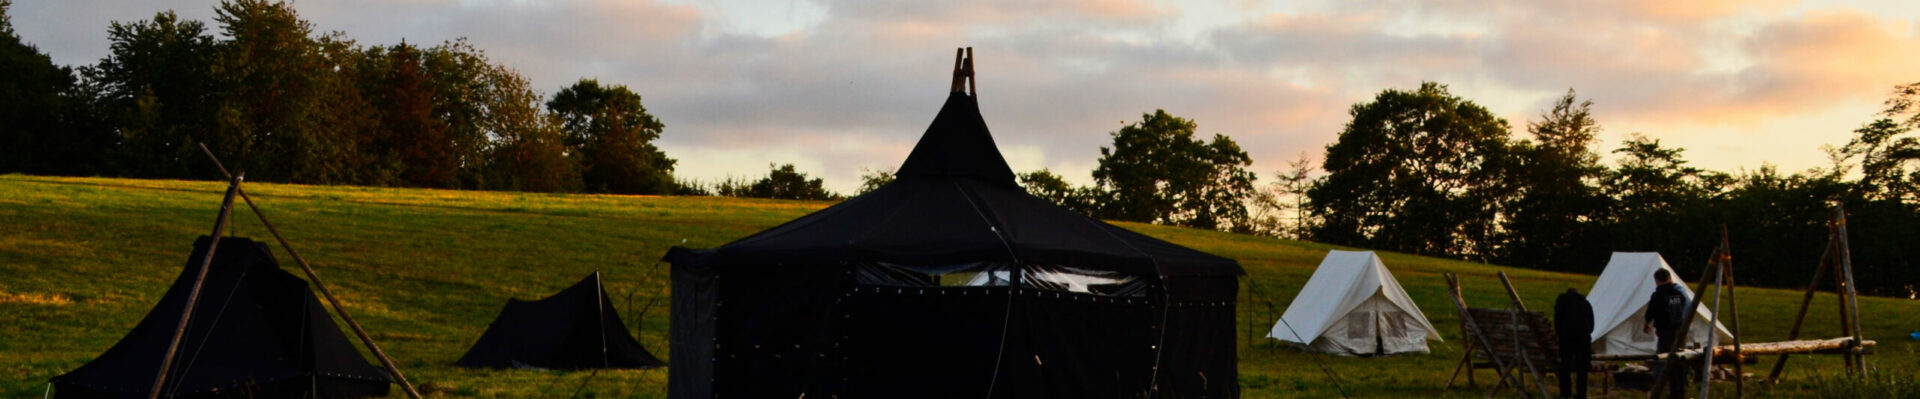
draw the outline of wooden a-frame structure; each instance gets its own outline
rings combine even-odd
[[[297,263],[310,282],[325,298],[334,310],[375,356],[386,370],[410,398],[417,399],[423,397],[406,379],[388,355],[374,342],[372,338],[347,311],[322,281],[310,265],[268,219],[260,209],[242,189],[241,184],[244,180],[244,172],[232,173],[202,144],[201,148],[227,178],[229,183],[212,234],[215,239],[211,240],[195,280],[190,287],[187,302],[177,327],[165,352],[148,397],[152,399],[158,399],[165,384],[169,367],[172,363],[189,322],[209,268],[220,243],[219,238],[226,233],[235,196],[243,200],[266,228]]]

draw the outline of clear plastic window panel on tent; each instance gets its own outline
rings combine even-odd
[[[1115,271],[1088,269],[1057,265],[1019,264],[995,262],[981,262],[944,265],[906,265],[881,262],[856,264],[856,283],[863,285],[898,287],[1008,287],[1018,280],[1021,287],[1046,290],[1121,297],[1143,297],[1148,289],[1148,279]]]

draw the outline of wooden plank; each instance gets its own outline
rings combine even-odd
[[[1747,343],[1740,349],[1743,355],[1758,356],[1781,354],[1842,354],[1854,346],[1850,336],[1819,340],[1806,340]],[[1623,361],[1662,360],[1669,359],[1670,355],[1665,353],[1628,355],[1614,354],[1594,354],[1594,361]],[[1718,363],[1731,362],[1736,360],[1733,345],[1722,345],[1714,348],[1713,355]],[[1700,357],[1705,351],[1696,348],[1679,352],[1680,359],[1692,359]],[[1877,341],[1867,340],[1860,343],[1859,346],[1869,348],[1877,345]]]

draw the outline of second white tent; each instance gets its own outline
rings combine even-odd
[[[1302,346],[1313,351],[1345,355],[1386,355],[1404,353],[1428,353],[1427,339],[1442,340],[1436,330],[1378,257],[1372,251],[1348,251],[1334,250],[1327,255],[1267,336]]]

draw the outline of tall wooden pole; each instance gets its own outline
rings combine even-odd
[[[1837,231],[1839,247],[1840,274],[1844,276],[1844,284],[1841,294],[1849,312],[1850,328],[1854,343],[1853,347],[1849,351],[1851,364],[1855,369],[1859,370],[1862,377],[1868,376],[1864,363],[1864,358],[1861,352],[1862,330],[1860,325],[1856,286],[1851,266],[1846,213],[1843,203],[1836,203],[1835,207]]]
[[[978,99],[977,90],[977,75],[975,74],[973,52],[971,46],[965,49],[966,55],[965,68],[968,79],[968,85],[969,95],[973,97],[977,103]]]
[[[965,91],[964,81],[965,77],[964,70],[966,53],[964,48],[956,48],[956,57],[954,63],[953,76],[950,87],[950,92],[957,93]]]
[[[1707,340],[1704,346],[1708,356],[1702,356],[1699,383],[1699,398],[1704,399],[1710,397],[1711,375],[1713,360],[1712,349],[1718,347],[1718,336],[1714,326],[1718,325],[1722,293],[1725,286],[1726,270],[1720,260],[1727,258],[1725,243],[1723,235],[1723,244],[1715,253],[1709,269],[1715,269],[1713,287],[1713,303],[1709,317]],[[1677,342],[1680,337],[1676,337]]]
[[[421,399],[421,395],[409,382],[386,353],[375,343],[370,335],[357,322],[330,291],[310,265],[294,248],[244,192],[236,186],[232,190],[241,197],[261,222],[301,268],[310,281],[323,295],[334,309],[382,364],[410,398]],[[232,175],[202,143],[202,149],[213,161],[218,169],[224,174]]]
[[[190,287],[187,299],[175,331],[165,351],[154,380],[148,399],[158,399],[173,360],[177,353],[180,342],[188,326],[211,263],[215,256],[222,236],[226,230],[234,199],[238,191],[242,176],[230,176],[229,186],[224,196],[207,250],[202,256],[202,260],[194,280]]]
[[[1847,337],[1852,336],[1850,314],[1848,310],[1844,288],[1846,283],[1839,267],[1837,257],[1834,261],[1834,271],[1831,277],[1836,295],[1836,307],[1841,335]],[[1852,376],[1855,372],[1852,352],[1842,352],[1843,364],[1848,375]],[[1836,249],[1838,247],[1836,235]]]
[[[1736,398],[1744,398],[1744,357],[1736,291],[1737,282],[1731,260],[1731,249],[1726,226],[1722,224],[1723,236],[1721,245],[1725,250],[1720,258],[1726,285],[1725,286],[1728,303],[1728,313],[1731,323],[1734,351],[1734,379],[1736,383]]]

